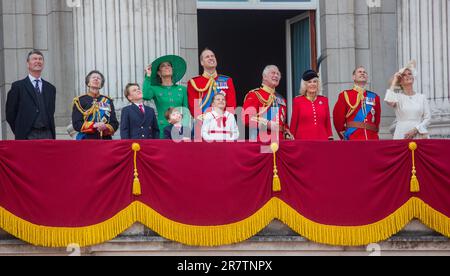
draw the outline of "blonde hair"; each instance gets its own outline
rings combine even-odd
[[[300,90],[299,92],[301,96],[305,96],[307,92],[306,81],[305,82],[302,78],[301,83]],[[318,83],[317,91],[317,95],[321,95],[321,89],[322,85],[321,84],[321,80],[319,78],[315,78],[311,80],[317,79]]]
[[[403,79],[403,74],[407,71],[411,72],[411,73],[413,76],[415,80],[414,70],[410,68],[403,68],[397,73],[400,73],[402,75],[402,79],[399,80],[401,81],[396,81],[395,85],[394,85],[396,89],[404,90],[402,89],[404,89],[402,85],[401,84],[401,83]],[[391,83],[392,83],[395,77],[393,78],[391,78]]]

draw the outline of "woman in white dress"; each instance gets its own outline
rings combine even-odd
[[[415,61],[412,61],[404,68],[395,74],[391,86],[387,91],[385,102],[390,106],[394,108],[396,113],[396,122],[397,120],[394,136],[394,140],[409,139],[425,139],[429,138],[428,126],[429,126],[431,118],[431,114],[429,102],[426,96],[415,92],[413,87],[415,79]]]

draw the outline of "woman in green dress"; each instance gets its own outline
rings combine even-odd
[[[164,129],[169,124],[165,117],[165,112],[170,108],[177,108],[183,113],[184,117],[187,121],[184,123],[189,123],[191,117],[188,107],[187,91],[185,86],[175,84],[182,79],[186,72],[186,63],[183,58],[173,55],[167,55],[159,58],[146,68],[146,74],[143,86],[143,98],[148,101],[153,100],[156,106],[158,115],[158,124],[160,129]],[[161,139],[165,138],[162,130],[161,135]]]

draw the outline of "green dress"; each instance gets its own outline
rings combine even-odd
[[[143,87],[143,96],[144,100],[148,101],[153,100],[157,109],[158,117],[158,125],[160,129],[161,139],[165,138],[164,137],[164,130],[169,124],[165,116],[167,110],[172,107],[179,108],[184,107],[183,110],[179,110],[183,113],[183,125],[189,124],[191,118],[188,106],[187,91],[186,87],[178,85],[174,85],[170,87],[162,86],[152,86],[150,77],[146,76]]]

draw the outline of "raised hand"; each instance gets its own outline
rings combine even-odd
[[[150,77],[152,73],[152,66],[150,65],[148,65],[145,70],[146,76]]]

